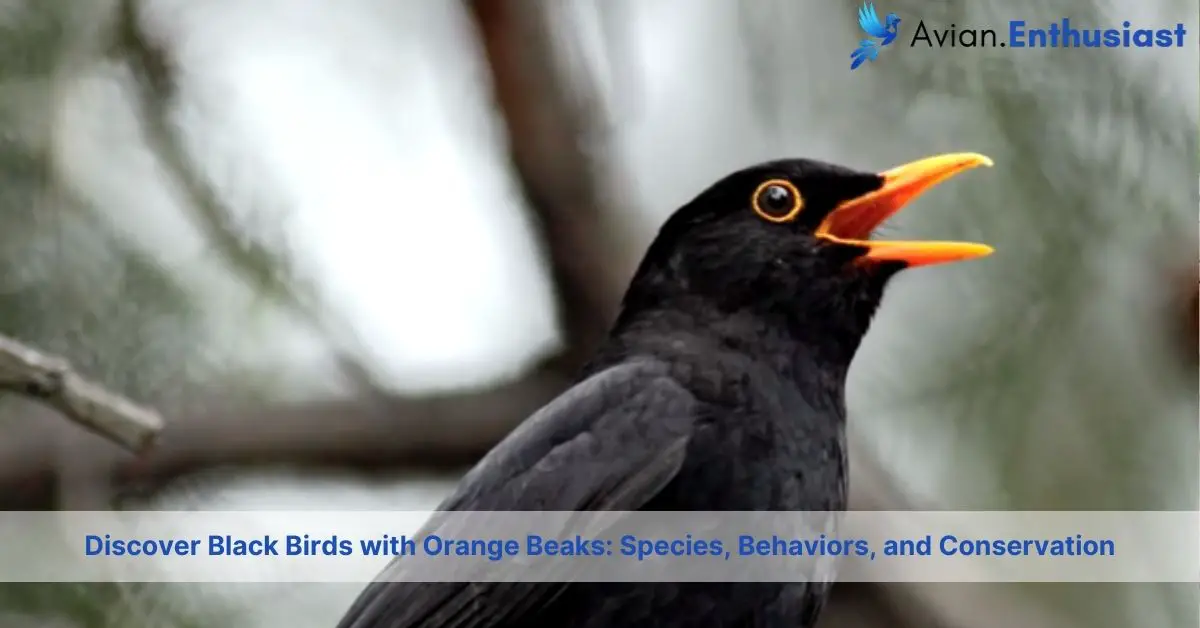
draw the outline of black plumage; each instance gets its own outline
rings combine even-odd
[[[962,154],[921,161],[909,168],[875,175],[804,159],[766,163],[729,175],[677,211],[664,225],[635,274],[608,339],[580,375],[576,385],[528,419],[469,472],[440,509],[457,511],[556,510],[844,510],[847,497],[844,387],[848,368],[893,275],[907,266],[985,255],[981,245],[899,243],[886,249],[866,240],[870,230],[920,190],[986,158]],[[829,583],[606,583],[544,584],[422,583],[378,581],[364,591],[339,625],[343,628],[656,627],[811,627],[828,594]],[[389,569],[405,569],[402,558]]]

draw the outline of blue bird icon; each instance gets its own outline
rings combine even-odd
[[[861,29],[868,35],[875,38],[881,39],[880,46],[886,46],[893,42],[898,34],[898,26],[901,20],[897,14],[891,12],[885,17],[886,27],[880,20],[873,4],[868,2],[859,7],[858,20]]]
[[[879,51],[879,46],[873,39],[864,39],[854,51],[850,55],[852,60],[851,69],[852,71],[867,61],[872,61],[877,58]]]

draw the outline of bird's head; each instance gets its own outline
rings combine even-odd
[[[894,31],[898,26],[901,21],[899,16],[895,13],[889,13],[885,19],[885,27],[890,31]]]
[[[733,173],[708,188],[669,218],[648,251],[626,296],[622,317],[636,316],[636,312],[663,308],[704,309],[726,315],[744,313],[776,319],[783,324],[813,335],[842,336],[855,348],[864,335],[889,279],[903,269],[977,258],[993,251],[982,243],[872,240],[874,230],[925,190],[967,169],[992,164],[988,158],[974,153],[955,153],[923,159],[879,173],[863,172],[812,160],[792,159],[764,163]]]

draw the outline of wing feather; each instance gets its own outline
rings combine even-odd
[[[880,20],[873,4],[869,2],[864,4],[859,8],[858,19],[860,26],[864,32],[874,37],[883,38],[889,35],[889,33]]]
[[[644,361],[613,367],[584,380],[529,418],[464,477],[455,493],[442,504],[440,511],[583,510],[634,510],[645,504],[675,477],[684,460],[697,408],[693,396],[673,379],[660,362]],[[494,628],[522,623],[521,619],[560,595],[567,585],[538,583],[430,583],[396,582],[390,577],[370,584],[341,621],[338,628]],[[446,518],[434,515],[422,532],[439,531]],[[406,566],[399,559],[388,567],[394,577]]]

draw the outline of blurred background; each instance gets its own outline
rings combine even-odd
[[[807,0],[566,0],[538,4],[519,0],[0,0],[0,333],[66,358],[83,374],[161,411],[168,424],[158,449],[136,458],[18,395],[0,397],[0,501],[5,509],[424,509],[434,507],[469,465],[533,410],[559,392],[604,331],[628,276],[663,218],[717,178],[758,160],[803,155],[875,170],[945,150],[983,151],[997,164],[930,193],[888,228],[897,234],[988,241],[998,252],[983,262],[927,270],[897,279],[850,373],[852,501],[860,509],[1198,509],[1197,309],[1198,8],[1195,0],[888,2],[878,9],[902,16],[900,42],[854,73],[848,56],[858,38],[854,3]],[[846,585],[838,586],[823,628],[1021,628],[1195,626],[1200,619],[1200,595],[1185,585]],[[360,588],[340,585],[31,585],[0,585],[0,627],[331,627]],[[1187,25],[1190,43],[1184,49],[1036,50],[906,48],[915,25],[1004,28],[1009,18],[1048,23],[1066,16],[1081,24]]]

